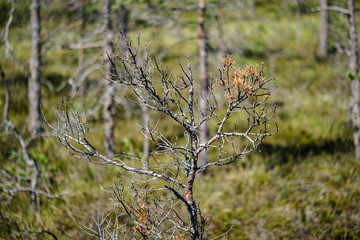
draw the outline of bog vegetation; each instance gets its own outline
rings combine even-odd
[[[29,0],[0,1],[1,44],[0,49],[2,79],[8,80],[0,92],[2,117],[0,142],[0,239],[72,239],[98,237],[96,228],[104,230],[104,239],[118,232],[124,237],[140,239],[196,239],[201,237],[225,239],[360,239],[360,164],[354,151],[350,83],[355,77],[349,68],[348,18],[336,11],[328,11],[328,37],[326,54],[319,52],[320,14],[320,1],[311,0],[299,1],[207,1],[204,22],[208,40],[207,65],[210,92],[201,95],[207,105],[207,113],[196,113],[200,94],[199,85],[198,1],[110,1],[114,54],[104,54],[103,1],[46,1],[40,1],[42,56],[41,108],[48,124],[43,123],[41,135],[34,135],[29,128],[29,102],[27,97],[31,36]],[[115,104],[109,116],[114,115],[114,154],[105,153],[103,104],[110,80],[115,83],[116,91],[112,100]],[[208,125],[208,144],[194,144],[194,130],[201,122],[205,118]],[[203,165],[193,164],[199,153],[206,150],[208,161]],[[328,0],[327,5],[347,9],[347,1]],[[189,176],[197,176],[191,190],[187,187]],[[229,108],[236,113],[226,118]],[[106,67],[108,57],[112,66]],[[193,100],[191,88],[196,91]],[[150,111],[143,111],[146,104]],[[140,31],[141,41],[137,40]],[[145,146],[151,151],[148,155]]]

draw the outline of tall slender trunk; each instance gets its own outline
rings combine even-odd
[[[256,0],[250,0],[250,9],[249,10],[251,18],[252,17],[256,16],[255,15]]]
[[[86,3],[82,3],[81,7],[80,8],[81,21],[80,30],[80,45],[78,61],[79,69],[80,67],[81,71],[79,74],[81,76],[84,72],[84,59],[85,49],[83,48],[85,36],[86,34],[86,24],[87,20],[86,7]],[[79,87],[79,96],[82,97],[85,95],[86,87],[86,83],[85,81],[81,81]]]
[[[104,142],[105,150],[106,154],[114,154],[115,152],[114,129],[115,125],[114,116],[115,106],[114,97],[115,89],[115,85],[112,81],[107,81],[105,87],[103,111],[104,125]],[[111,20],[111,15],[110,0],[103,0],[103,19],[105,40],[103,49],[103,53],[104,67],[106,72],[112,77],[113,69],[112,64],[107,57],[112,55],[113,48],[112,45],[113,35]]]
[[[41,81],[42,67],[41,54],[40,17],[40,5],[38,0],[33,0],[30,8],[31,12],[32,38],[31,48],[30,69],[30,76],[28,80],[28,87],[29,109],[29,114],[30,122],[29,127],[32,134],[37,134],[41,132],[42,125],[40,104],[41,106],[41,88],[40,90]]]
[[[318,56],[321,57],[326,57],[327,55],[327,51],[328,31],[327,27],[328,23],[328,11],[326,10],[327,8],[327,0],[320,0],[320,5],[321,9],[320,14],[320,32],[319,39]]]
[[[142,165],[143,169],[148,170],[149,170],[149,163],[148,161],[150,148],[150,144],[149,139],[145,136],[144,135],[143,144],[143,148]],[[143,103],[139,100],[141,108],[141,116],[144,126],[147,126],[149,123],[150,119],[148,111],[148,108],[142,104]]]
[[[349,67],[353,77],[350,84],[351,85],[352,99],[352,120],[354,131],[354,141],[356,157],[360,161],[360,87],[358,75],[359,69],[358,65],[359,63],[357,44],[357,37],[356,28],[354,0],[348,0],[348,7],[349,13],[348,17],[349,27],[350,51],[350,58]]]
[[[3,87],[4,91],[5,89],[5,99],[4,106],[3,117],[3,121],[6,122],[8,121],[9,110],[10,102],[10,94],[7,82],[4,71],[3,70],[1,64],[0,65],[0,74],[2,79]]]
[[[128,16],[126,6],[122,3],[117,10],[117,20],[118,28],[126,38],[127,35],[128,27]],[[148,138],[144,136],[143,143],[143,148],[142,165],[143,169],[148,170],[149,170],[148,158],[149,158],[150,143]],[[149,123],[150,119],[147,107],[143,105],[139,98],[139,102],[141,109],[141,117],[143,125],[145,126]],[[121,43],[121,44],[123,51],[127,51],[127,46],[125,41],[124,39]],[[130,108],[125,111],[130,111]],[[129,112],[128,115],[130,115]]]
[[[302,16],[304,12],[305,9],[304,4],[304,0],[297,0],[298,6],[297,23],[296,35],[296,39],[297,43],[299,43],[301,42],[301,38],[302,22]]]
[[[116,11],[117,19],[117,27],[119,31],[120,32],[126,37],[127,37],[128,27],[128,12],[129,10],[127,9],[125,4],[121,4],[117,9]],[[125,115],[127,119],[131,118],[132,113],[132,109],[130,105],[125,101],[121,103],[124,108],[125,111]],[[127,51],[127,44],[125,40],[124,39],[120,39],[120,45],[123,51]],[[123,92],[126,90],[122,89]]]
[[[125,37],[126,35],[127,37],[128,27],[127,10],[125,5],[123,4],[117,8],[117,22],[119,31],[123,33]],[[123,50],[126,50],[126,42],[124,41],[121,42]]]
[[[200,73],[200,89],[201,89],[200,93],[199,102],[200,120],[206,116],[207,112],[207,104],[206,100],[209,90],[209,85],[207,71],[207,48],[208,50],[207,34],[204,27],[204,18],[206,9],[205,0],[199,0],[198,19],[198,25],[197,30],[198,28],[199,48],[199,52],[200,60],[199,58],[200,66],[199,65]],[[208,138],[208,125],[206,120],[200,127],[199,132],[200,143],[205,143]],[[204,151],[200,153],[199,160],[199,167],[207,163],[207,153],[208,152]]]
[[[222,59],[225,55],[226,54],[226,50],[224,38],[223,22],[224,16],[224,4],[225,0],[218,0],[218,9],[217,22],[218,32],[217,30],[218,36],[218,49],[217,54],[219,67],[222,63]],[[225,92],[223,88],[219,88],[216,92],[217,97],[219,106],[222,108],[226,105],[224,99]]]
[[[221,58],[224,57],[225,53],[224,32],[223,29],[224,7],[224,0],[218,0],[218,14],[217,18],[218,34],[218,53],[217,51],[218,59],[219,63],[221,63]]]

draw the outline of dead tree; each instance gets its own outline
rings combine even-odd
[[[86,35],[86,30],[87,19],[86,6],[86,2],[80,2],[81,5],[79,9],[81,19],[80,30],[80,40],[81,48],[79,49],[78,62],[79,69],[81,69],[79,73],[80,77],[84,75],[84,58],[85,50],[82,46],[84,45],[84,39]],[[82,97],[86,96],[85,95],[85,88],[86,84],[85,79],[82,81],[80,81],[79,86],[79,95]]]
[[[198,26],[197,24],[199,43],[199,59],[200,81],[200,89],[201,89],[199,97],[200,117],[204,118],[207,114],[208,108],[207,110],[207,105],[206,100],[204,96],[208,95],[209,89],[208,70],[207,65],[208,67],[207,57],[208,45],[207,34],[205,30],[204,24],[205,12],[206,9],[205,0],[199,0],[198,19]],[[207,121],[203,121],[200,127],[200,139],[199,139],[201,143],[205,143],[208,138],[208,128]],[[203,151],[200,156],[199,165],[205,165],[207,162],[207,151]]]
[[[114,100],[115,84],[110,80],[106,82],[105,87],[104,100],[103,107],[104,129],[104,145],[106,154],[115,154],[114,130],[115,124],[114,118],[115,104]],[[113,35],[111,20],[111,13],[110,0],[103,0],[103,22],[105,34],[104,48],[103,58],[104,64],[104,68],[105,72],[112,72],[113,68],[112,64],[109,60],[111,57],[113,50],[113,42],[112,44],[114,33]]]
[[[278,129],[273,120],[275,109],[271,102],[269,84],[274,78],[264,78],[264,66],[237,68],[231,55],[223,59],[223,66],[217,80],[209,84],[209,91],[203,95],[207,111],[200,116],[200,104],[195,100],[198,93],[192,67],[189,61],[186,67],[179,63],[179,74],[172,74],[154,59],[152,62],[146,45],[143,58],[140,48],[140,38],[134,48],[128,40],[125,53],[120,45],[110,60],[115,70],[107,73],[107,79],[115,84],[129,87],[148,109],[166,117],[169,124],[182,130],[184,135],[168,138],[160,130],[159,123],[143,125],[142,131],[157,147],[150,154],[148,169],[143,168],[141,156],[128,154],[119,154],[111,156],[100,153],[87,137],[89,127],[82,114],[73,109],[65,99],[58,115],[58,127],[49,125],[55,132],[59,140],[75,157],[102,165],[111,165],[124,171],[123,176],[128,180],[126,172],[148,176],[144,186],[134,184],[130,187],[136,194],[131,204],[123,198],[123,185],[116,186],[114,191],[116,208],[121,209],[131,220],[135,226],[135,235],[148,239],[183,239],[206,239],[209,220],[202,215],[200,208],[194,197],[194,188],[195,180],[200,173],[210,167],[228,165],[256,150],[265,137],[274,135]],[[228,105],[225,111],[219,109],[214,92],[220,88],[225,90]],[[201,127],[206,121],[215,126],[206,142],[200,142]],[[213,153],[207,164],[199,165],[200,154],[208,150]],[[137,239],[128,232],[126,236],[130,239]],[[163,182],[154,185],[154,181]]]
[[[7,131],[1,131],[9,139],[13,137],[17,139],[21,154],[21,159],[11,161],[12,166],[8,167],[6,159],[1,162],[0,179],[0,222],[2,222],[2,230],[8,232],[12,236],[18,235],[47,234],[53,237],[52,238],[57,239],[54,234],[46,230],[42,230],[36,231],[23,229],[20,223],[16,220],[14,220],[9,212],[13,213],[14,209],[11,205],[18,196],[25,193],[29,195],[30,201],[30,205],[34,207],[35,213],[39,218],[40,206],[40,196],[44,196],[48,198],[57,198],[58,196],[49,192],[45,181],[41,177],[41,172],[36,161],[28,152],[28,146],[36,136],[34,135],[27,139],[24,139],[23,135],[13,123],[9,119],[10,93],[4,72],[0,64],[0,73],[3,86],[5,90],[4,118],[0,125],[1,130],[5,129]],[[28,207],[26,202],[22,202],[24,210],[27,206]]]
[[[316,11],[335,11],[344,15],[347,16],[348,22],[349,49],[350,56],[349,59],[349,71],[347,75],[350,81],[350,85],[352,97],[351,107],[352,111],[352,119],[353,131],[355,154],[357,159],[360,160],[360,93],[359,70],[359,65],[358,44],[356,28],[355,13],[355,9],[354,0],[348,0],[348,7],[347,9],[337,6],[328,6],[325,8],[317,8]]]
[[[354,141],[356,157],[360,161],[360,87],[358,75],[359,71],[359,67],[358,44],[356,29],[355,12],[354,0],[348,0],[348,9],[349,35],[350,57],[349,66],[351,74],[350,80],[351,80],[350,87],[351,85],[352,101],[352,122],[354,130]]]
[[[328,31],[328,11],[326,10],[320,12],[320,32],[319,37],[318,56],[321,57],[326,57],[327,55],[327,51]],[[326,9],[327,7],[327,0],[320,0],[320,5],[321,9]]]
[[[40,87],[41,83],[42,68],[41,51],[41,37],[40,32],[41,28],[40,19],[40,5],[38,0],[33,0],[30,8],[31,12],[32,39],[31,46],[30,72],[28,84],[29,112],[29,117],[30,121],[29,128],[33,134],[37,134],[41,132],[42,124],[40,104],[41,106],[41,91]]]
[[[123,37],[123,38],[118,39],[121,41],[119,43],[123,50],[124,51],[128,50],[127,49],[127,43],[126,43],[128,28],[128,12],[129,10],[127,9],[125,4],[121,4],[117,9],[116,14],[117,12],[117,22],[119,31]],[[144,136],[143,143],[143,153],[142,158],[143,164],[143,168],[146,169],[148,168],[148,162],[150,147],[150,142],[148,138]],[[148,110],[142,103],[140,99],[139,99],[141,114],[142,125],[146,125],[148,124],[150,120]],[[127,104],[122,103],[125,108],[125,112],[126,110],[128,116],[130,116],[130,112],[129,114],[130,109],[128,109]]]

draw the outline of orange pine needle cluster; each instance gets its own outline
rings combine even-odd
[[[150,231],[146,231],[145,233],[144,229],[149,227],[148,212],[146,208],[145,204],[143,204],[136,210],[137,212],[137,223],[136,228],[139,232],[144,233],[148,235],[151,235],[151,233]],[[152,231],[155,231],[154,226],[151,227]]]
[[[225,96],[227,99],[232,100],[238,98],[244,94],[248,96],[254,96],[258,85],[264,81],[263,72],[263,68],[261,67],[256,68],[251,65],[247,66],[244,68],[236,69],[235,64],[234,55],[229,55],[222,58],[222,63],[224,70],[222,78],[222,82],[219,83],[220,86],[225,88],[226,92]]]
[[[175,240],[184,240],[185,239],[183,234],[178,235],[180,236],[176,236],[172,239]]]

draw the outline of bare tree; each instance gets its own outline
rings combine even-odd
[[[112,81],[107,81],[105,87],[104,100],[103,107],[104,129],[104,142],[105,150],[106,154],[114,154],[115,152],[114,131],[115,123],[114,119],[115,103],[114,101],[115,85]],[[113,51],[113,44],[112,42],[114,34],[113,35],[111,20],[111,13],[110,0],[103,0],[103,21],[105,34],[104,49],[103,57],[105,72],[112,72],[113,68],[112,64],[109,60]]]
[[[85,50],[82,46],[84,45],[84,39],[86,35],[87,14],[86,11],[86,2],[81,1],[79,9],[81,21],[80,28],[80,38],[81,48],[79,49],[78,62],[79,69],[81,69],[79,73],[80,76],[84,75],[84,58]],[[86,83],[84,80],[79,82],[79,94],[82,98],[85,94],[85,89]]]
[[[253,17],[254,17],[255,13],[256,4],[256,0],[249,0],[249,6],[250,10],[249,8],[250,16]]]
[[[40,105],[41,105],[41,91],[40,87],[41,83],[42,65],[41,54],[41,37],[40,32],[41,28],[40,19],[40,5],[38,0],[33,0],[30,8],[31,12],[32,39],[31,48],[30,71],[30,77],[28,83],[29,112],[30,123],[29,125],[30,129],[33,134],[37,134],[41,132],[42,124]]]
[[[9,18],[5,26],[4,33],[4,41],[6,49],[5,58],[8,58],[12,54],[14,53],[14,49],[12,45],[9,40],[9,34],[10,26],[12,22],[14,16],[15,6],[15,1],[13,0],[11,2],[11,9],[9,13]]]
[[[352,97],[351,107],[352,111],[352,123],[354,130],[353,136],[354,138],[354,143],[356,158],[360,161],[360,95],[359,70],[358,42],[357,37],[356,28],[355,11],[355,7],[354,0],[348,0],[347,5],[348,5],[347,9],[337,6],[322,6],[316,9],[318,11],[335,11],[342,14],[346,15],[348,19],[349,50],[350,55],[349,62],[349,70],[346,76],[349,78]]]
[[[328,11],[326,10],[324,10],[320,12],[320,30],[319,39],[318,56],[321,57],[326,57],[327,53],[327,49],[328,33]],[[327,0],[320,0],[320,8],[323,9],[327,9]]]
[[[352,102],[352,122],[354,130],[354,141],[356,157],[360,161],[360,87],[358,75],[359,71],[359,67],[358,44],[356,29],[355,12],[354,0],[348,0],[348,10],[349,34],[350,56],[349,66],[351,74],[351,81],[350,86],[351,84]]]
[[[6,129],[2,132],[9,138],[13,136],[17,139],[21,154],[21,162],[15,161],[16,167],[7,167],[5,161],[1,162],[0,179],[0,220],[5,224],[6,228],[2,228],[2,230],[7,230],[12,235],[16,235],[47,234],[51,236],[52,238],[57,239],[54,234],[46,230],[23,230],[18,221],[11,218],[11,214],[7,214],[14,211],[11,206],[11,204],[18,195],[25,193],[30,195],[30,205],[35,207],[37,217],[39,217],[40,207],[40,195],[50,198],[57,198],[58,196],[50,193],[46,184],[42,179],[38,165],[35,159],[32,158],[27,149],[32,140],[34,140],[35,134],[28,139],[24,139],[23,135],[13,123],[9,119],[10,93],[4,72],[0,64],[0,73],[5,91],[4,118],[2,122],[0,122],[0,129]],[[26,202],[22,202],[23,206],[27,206]]]
[[[120,38],[120,45],[124,51],[128,50],[127,49],[127,43],[126,43],[128,27],[128,12],[129,10],[127,9],[125,4],[121,4],[117,9],[116,14],[117,12],[117,20],[118,28],[123,38]],[[150,147],[150,142],[148,138],[144,136],[143,143],[143,153],[142,158],[143,164],[143,168],[146,169],[148,168],[148,162]],[[147,125],[148,124],[150,120],[148,110],[146,106],[142,104],[141,100],[139,99],[141,114],[142,123],[143,125]],[[122,104],[124,105],[125,109],[127,104]],[[126,109],[126,111],[129,112],[129,109]],[[129,115],[131,114],[126,114]]]
[[[207,66],[208,66],[207,57],[208,45],[207,34],[205,30],[204,23],[205,11],[206,9],[205,0],[199,0],[198,19],[198,25],[199,51],[199,55],[200,85],[200,89],[201,89],[199,97],[200,115],[203,119],[207,114],[207,110],[208,112],[206,100],[204,96],[208,95],[209,89],[208,71]],[[207,121],[203,121],[200,127],[200,142],[205,143],[208,138],[208,128]],[[207,151],[202,151],[199,161],[199,166],[207,164]]]
[[[1,64],[0,66],[0,74],[2,79],[3,87],[3,88],[5,92],[5,98],[3,114],[3,121],[6,122],[8,121],[9,110],[10,102],[10,94],[6,79],[5,74],[3,70]]]
[[[230,164],[256,149],[265,137],[274,135],[278,129],[272,121],[276,109],[271,105],[270,90],[267,86],[273,78],[265,79],[263,66],[256,67],[250,66],[240,69],[236,68],[233,57],[229,56],[223,59],[223,65],[218,80],[209,84],[209,91],[201,94],[208,110],[199,117],[200,105],[196,100],[197,92],[193,71],[189,61],[186,68],[179,62],[180,76],[170,74],[161,64],[151,60],[147,46],[145,46],[145,56],[141,58],[140,37],[136,46],[132,47],[131,42],[127,41],[127,52],[122,51],[122,46],[116,46],[117,50],[111,57],[111,62],[115,71],[108,72],[107,80],[119,85],[128,86],[148,109],[164,115],[175,127],[182,128],[184,135],[169,139],[159,130],[159,124],[143,126],[142,131],[157,147],[150,155],[148,169],[143,168],[141,156],[128,154],[106,155],[100,153],[87,137],[89,127],[83,115],[72,108],[70,104],[64,100],[58,116],[58,126],[54,127],[49,124],[62,144],[76,157],[101,165],[111,165],[122,169],[124,178],[127,179],[126,171],[148,177],[143,186],[131,185],[136,197],[129,204],[123,196],[123,186],[117,186],[114,193],[118,207],[129,216],[135,226],[136,233],[146,239],[207,239],[207,227],[210,221],[203,216],[195,199],[193,189],[197,175],[211,166],[224,166]],[[228,106],[225,111],[218,109],[217,101],[213,92],[220,88],[224,88]],[[207,121],[215,127],[206,142],[200,142],[201,126]],[[213,155],[206,164],[199,165],[200,154],[208,149]],[[153,184],[154,180],[162,183]],[[274,132],[269,130],[275,126]],[[130,237],[123,239],[135,239]]]

